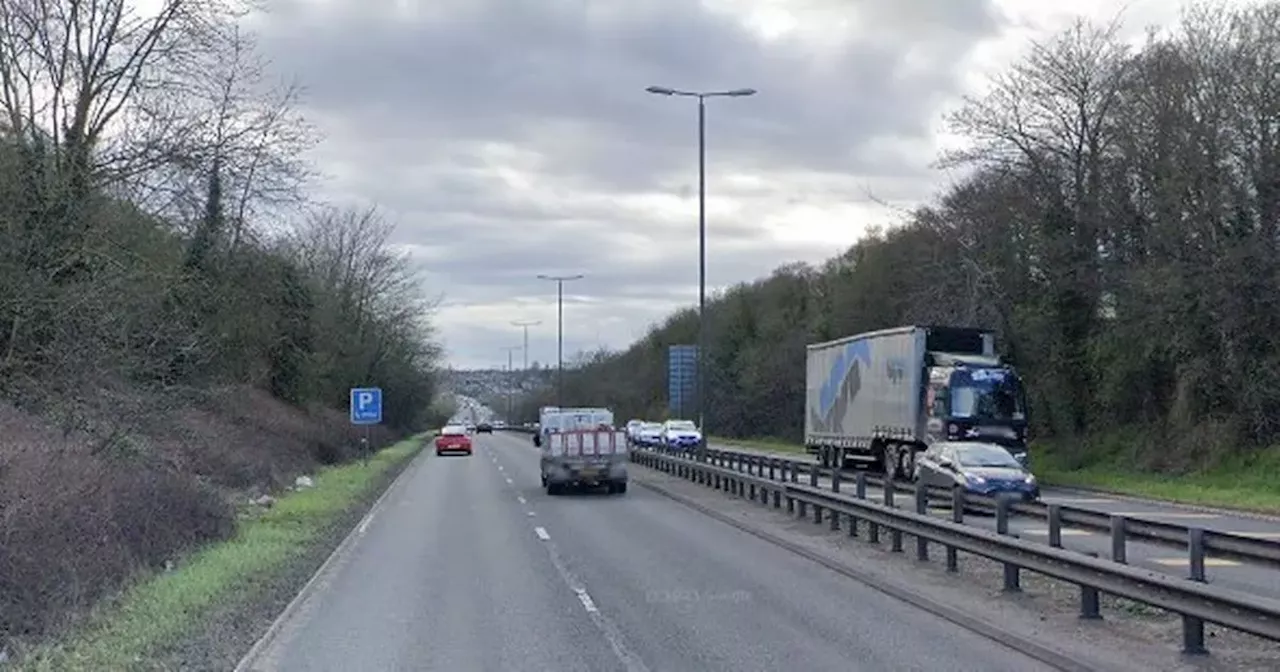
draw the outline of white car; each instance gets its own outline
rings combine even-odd
[[[645,424],[644,420],[634,419],[627,422],[625,430],[628,442],[634,443],[638,435],[639,428]]]
[[[643,422],[636,431],[632,444],[645,447],[655,447],[662,444],[662,439],[663,425],[659,423]]]
[[[663,445],[669,449],[679,449],[688,450],[698,447],[702,441],[702,433],[692,421],[686,420],[669,420],[662,424],[661,440]]]

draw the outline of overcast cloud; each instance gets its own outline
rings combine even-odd
[[[646,94],[652,84],[695,90],[758,89],[756,97],[712,100],[708,105],[708,274],[712,289],[758,277],[791,260],[820,261],[845,249],[870,225],[892,222],[898,216],[873,200],[909,207],[931,196],[941,179],[927,168],[937,149],[940,116],[973,81],[980,63],[999,65],[1010,34],[1025,40],[1027,15],[987,0],[273,0],[259,23],[263,47],[283,73],[297,74],[307,86],[307,113],[327,134],[316,158],[328,176],[325,197],[379,206],[399,224],[396,240],[419,260],[431,291],[445,295],[438,322],[452,365],[467,368],[506,364],[504,348],[522,342],[512,320],[542,320],[530,333],[530,360],[555,363],[555,285],[535,278],[539,274],[583,273],[587,277],[566,286],[565,356],[582,349],[626,346],[673,309],[697,301],[696,103]],[[1036,15],[1054,26],[1064,17]]]

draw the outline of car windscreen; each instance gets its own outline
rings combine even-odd
[[[672,422],[668,424],[669,429],[681,431],[696,431],[696,425],[690,421],[681,421],[677,422]]]
[[[441,434],[444,436],[464,436],[466,432],[465,428],[458,426],[448,426],[442,429]]]
[[[1020,468],[1021,464],[1006,450],[1000,446],[973,445],[957,447],[955,451],[958,464],[963,467]]]

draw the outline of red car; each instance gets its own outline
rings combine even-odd
[[[462,453],[469,456],[473,453],[472,441],[465,428],[461,426],[446,426],[441,431],[435,442],[437,456],[442,456],[447,453]]]

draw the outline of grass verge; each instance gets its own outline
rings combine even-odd
[[[1133,461],[1110,451],[1090,451],[1093,455],[1087,466],[1075,469],[1067,468],[1052,445],[1038,444],[1032,448],[1035,473],[1044,485],[1091,489],[1110,493],[1196,505],[1280,515],[1280,481],[1273,476],[1280,472],[1280,448],[1264,451],[1249,457],[1221,462],[1211,468],[1178,475],[1141,471],[1133,466]],[[765,452],[806,455],[804,446],[775,439],[746,439],[723,437],[711,437],[712,442]]]
[[[750,439],[723,437],[714,437],[709,437],[710,442],[751,449],[757,451],[801,455],[808,455],[803,445],[783,441],[779,439],[766,438],[760,439]]]
[[[1251,456],[1222,461],[1212,467],[1177,475],[1138,470],[1131,462],[1107,459],[1089,462],[1082,468],[1069,469],[1052,449],[1038,450],[1033,449],[1034,469],[1042,483],[1066,487],[1084,488],[1119,494],[1164,500],[1188,504],[1280,515],[1280,482],[1273,476],[1280,472],[1280,449],[1271,449]]]
[[[103,670],[137,670],[172,669],[173,662],[164,655],[180,641],[201,632],[208,620],[231,603],[248,601],[300,562],[319,556],[317,546],[332,541],[334,525],[349,519],[351,510],[371,500],[425,444],[419,436],[390,446],[364,461],[323,469],[314,475],[314,487],[284,495],[271,508],[243,521],[234,537],[196,552],[173,571],[141,580],[115,600],[96,609],[78,633],[58,642],[42,645],[23,656],[11,669],[21,672],[97,672]]]

